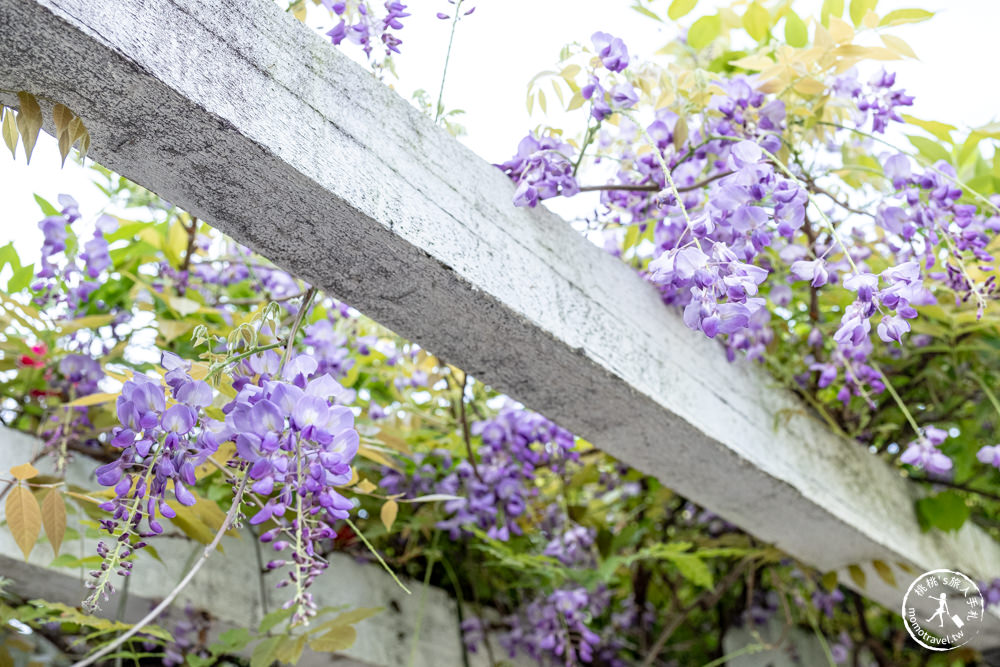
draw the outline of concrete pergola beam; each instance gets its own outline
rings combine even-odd
[[[798,400],[753,364],[727,363],[718,346],[690,330],[631,269],[594,246],[546,209],[516,209],[511,204],[512,186],[500,172],[454,140],[388,88],[268,0],[117,0],[0,0],[0,89],[30,91],[43,100],[65,104],[83,119],[93,137],[92,155],[104,164],[208,222],[266,257],[596,444],[600,448],[802,561],[825,571],[870,561],[901,562],[921,571],[946,567],[982,579],[1000,575],[1000,546],[971,523],[954,534],[921,532],[912,508],[917,489],[864,449],[831,433]],[[870,573],[864,594],[897,610],[910,577],[897,572],[895,588]],[[980,636],[980,646],[1000,645],[1000,620],[993,616]],[[15,105],[14,95],[0,92],[0,101]]]

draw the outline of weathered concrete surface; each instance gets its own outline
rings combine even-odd
[[[378,565],[360,563],[345,554],[332,554],[330,567],[311,587],[318,606],[383,607],[384,611],[357,624],[357,642],[343,654],[316,654],[307,650],[299,666],[320,667],[325,665],[391,667],[408,664],[420,612],[421,583],[406,581],[413,594],[408,596]],[[265,612],[277,610],[288,597],[288,589],[274,589],[282,574],[275,572],[261,576],[252,536],[246,535],[223,538],[224,553],[213,554],[191,584],[181,592],[172,609],[183,610],[186,604],[209,611],[213,615],[212,633],[216,635],[232,627],[257,628]],[[53,555],[49,544],[37,544],[26,563],[5,524],[0,529],[0,575],[14,580],[10,590],[26,597],[58,601],[77,606],[89,591],[85,590],[86,569],[49,568]],[[205,546],[182,538],[162,537],[154,541],[162,563],[142,554],[129,583],[124,619],[135,623],[163,598],[184,575],[192,555],[201,553]],[[413,664],[423,667],[462,664],[462,651],[456,603],[443,590],[429,588]],[[31,460],[38,441],[24,434],[0,427],[0,471],[5,472],[12,466]],[[66,482],[88,488],[98,488],[94,475],[95,462],[80,456],[69,467]],[[65,542],[61,550],[81,557],[95,554],[96,540],[87,539]],[[115,617],[122,592],[103,605],[102,615]],[[471,666],[488,665],[484,657],[471,655]],[[37,464],[44,474],[52,474],[48,458]],[[76,528],[80,511],[69,517],[69,526]],[[271,559],[266,546],[260,545],[264,562]],[[5,518],[0,502],[0,522]],[[179,610],[172,617],[179,621]]]
[[[904,562],[921,571],[949,566],[981,579],[1000,575],[1000,547],[971,524],[953,535],[920,532],[911,508],[915,490],[887,466],[830,432],[756,367],[726,363],[717,346],[691,332],[630,269],[592,245],[545,210],[513,209],[512,188],[503,175],[438,129],[395,94],[267,0],[122,0],[111,4],[82,0],[0,0],[0,89],[29,91],[75,110],[91,129],[94,157],[421,344],[756,535],[823,571],[866,561]],[[897,588],[870,585],[867,594],[895,610],[909,581],[901,574]],[[1000,622],[993,621],[983,641],[1000,644]]]

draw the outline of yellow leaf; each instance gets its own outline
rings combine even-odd
[[[218,450],[210,456],[211,460],[215,461],[224,466],[226,462],[234,457],[236,449],[234,442],[228,441],[221,444]],[[218,467],[207,461],[195,468],[195,479],[199,480],[218,470]]]
[[[345,650],[353,645],[356,639],[356,630],[351,626],[348,625],[335,627],[323,635],[309,641],[309,647],[315,651],[320,652],[337,652]]]
[[[774,61],[763,55],[757,54],[744,57],[730,62],[729,64],[744,69],[761,71],[774,65]]]
[[[40,130],[43,124],[43,118],[40,106],[33,95],[22,90],[18,95],[20,107],[16,123],[24,145],[26,154],[26,161],[30,164],[30,158]]]
[[[160,320],[159,325],[159,331],[164,341],[168,343],[181,336],[195,327],[198,322],[193,322],[173,320]]]
[[[865,589],[866,581],[866,576],[863,570],[857,565],[850,565],[848,568],[848,573],[855,584],[861,589]]]
[[[10,472],[14,477],[18,481],[30,479],[38,475],[39,471],[29,462],[21,465],[15,466],[10,469]]]
[[[96,329],[110,324],[115,316],[111,314],[100,314],[87,316],[70,320],[62,320],[57,323],[60,329],[60,333],[65,334],[72,333],[81,329]]]
[[[891,11],[880,20],[880,26],[886,26],[907,23],[924,21],[934,16],[934,13],[923,9],[903,9]]]
[[[54,555],[58,556],[59,550],[65,534],[67,524],[65,503],[58,489],[51,489],[42,501],[41,512],[42,525],[53,549]]]
[[[71,138],[71,143],[74,143],[88,133],[82,121],[78,116],[74,116],[71,121],[69,127],[69,131]]]
[[[183,316],[189,315],[197,312],[202,307],[198,302],[185,297],[175,296],[171,296],[166,299],[170,307]]]
[[[846,44],[838,47],[833,51],[834,55],[842,58],[847,57],[852,57],[867,58],[875,60],[895,60],[900,58],[899,54],[887,48],[881,47],[868,47],[850,44]]]
[[[821,584],[828,592],[832,592],[838,585],[838,576],[836,571],[830,571],[823,576],[821,580]]]
[[[91,139],[88,131],[84,128],[80,138],[79,151],[80,159],[85,161],[91,143]]]
[[[61,166],[64,166],[71,147],[71,135],[67,132],[58,134],[57,143],[61,158]]]
[[[4,141],[11,152],[12,156],[16,158],[16,149],[18,141],[18,134],[15,116],[15,112],[9,108],[5,108],[3,111],[2,132]]]
[[[41,514],[39,506],[32,493],[25,487],[20,484],[11,489],[6,502],[5,510],[8,526],[17,544],[21,549],[26,561],[33,548],[41,530]]]
[[[57,104],[53,108],[53,117],[60,154],[64,165],[73,141],[73,136],[71,128],[71,124],[76,116],[65,105]]]
[[[354,625],[383,611],[384,607],[360,607],[339,614],[338,616],[315,627],[311,632],[317,634],[329,629],[337,627],[350,626]]]
[[[183,254],[186,250],[189,240],[189,236],[185,225],[178,220],[169,227],[166,240],[163,249],[168,259],[172,264],[179,265]]]
[[[577,109],[583,106],[584,102],[584,99],[580,91],[575,92],[568,105],[566,110],[571,111]]]
[[[903,55],[917,60],[917,56],[910,46],[902,39],[893,35],[883,34],[880,37],[884,44],[891,49]]]
[[[387,500],[382,506],[380,512],[380,517],[387,532],[391,532],[392,527],[396,519],[398,512],[398,503],[394,500]]]
[[[395,470],[399,468],[399,465],[391,460],[380,452],[370,446],[363,445],[358,449],[358,454],[365,458]]]
[[[115,393],[99,393],[85,396],[65,404],[65,407],[81,407],[95,405],[116,400],[119,394]]]
[[[797,82],[794,86],[794,89],[798,92],[804,95],[811,95],[820,94],[826,90],[825,84],[811,77],[806,77]]]
[[[871,563],[880,578],[892,587],[896,588],[896,581],[891,567],[886,563],[880,560],[876,560]]]
[[[296,636],[285,636],[278,645],[273,656],[278,660],[290,664],[296,664],[300,658],[309,635],[302,635]]]
[[[70,123],[75,116],[69,108],[62,104],[56,104],[53,108],[53,119],[57,135],[68,131]]]
[[[655,104],[655,108],[658,110],[668,107],[675,101],[675,95],[673,89],[669,87],[662,87],[660,95]]]
[[[850,24],[832,15],[829,21],[829,30],[832,38],[837,44],[849,43],[854,39],[854,29]]]
[[[867,28],[871,29],[877,27],[879,22],[879,17],[873,10],[869,9],[866,13],[862,20],[862,25]]]
[[[193,362],[190,371],[191,377],[196,380],[203,380],[207,377],[211,367],[206,363],[202,362]]]
[[[571,64],[563,69],[560,73],[561,77],[568,82],[574,79],[581,70],[580,66],[575,64]]]
[[[356,485],[355,490],[363,494],[368,494],[373,492],[378,486],[367,479],[363,479]]]
[[[688,127],[684,116],[679,116],[676,122],[673,133],[673,145],[676,151],[680,152],[688,137]]]

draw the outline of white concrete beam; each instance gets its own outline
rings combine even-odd
[[[118,0],[0,0],[0,87],[63,103],[83,118],[93,137],[94,158],[198,216],[279,264],[551,418],[610,453],[807,563],[826,571],[874,559],[905,562],[920,571],[946,567],[980,578],[1000,576],[1000,546],[971,524],[955,534],[921,533],[912,509],[916,489],[860,447],[833,435],[795,398],[755,366],[727,363],[716,345],[691,332],[628,267],[596,248],[547,211],[516,209],[510,203],[513,188],[502,174],[447,135],[390,90],[268,0]],[[898,608],[908,580],[895,587],[869,586],[868,594],[891,609]],[[983,636],[985,643],[1000,644],[1000,622],[993,620]]]

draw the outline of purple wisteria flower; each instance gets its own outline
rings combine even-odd
[[[946,475],[952,470],[953,462],[949,457],[938,450],[938,446],[942,444],[948,437],[947,431],[931,426],[922,428],[917,440],[910,442],[901,456],[900,461],[926,470],[930,473],[936,475]]]
[[[37,223],[44,236],[39,265],[35,275],[36,280],[31,286],[36,293],[34,301],[40,305],[49,306],[63,304],[68,308],[71,315],[78,315],[84,310],[92,294],[99,286],[98,278],[113,266],[105,235],[117,230],[117,220],[107,215],[100,216],[96,222],[94,236],[83,244],[83,251],[76,256],[68,247],[69,239],[72,234],[71,225],[81,218],[78,203],[70,195],[61,194],[58,199],[63,208],[60,215],[49,216]]]
[[[595,32],[591,38],[598,55],[606,68],[613,72],[620,72],[627,68],[629,61],[628,49],[622,39],[616,38],[605,32]]]
[[[568,567],[592,567],[596,561],[592,550],[597,533],[592,528],[576,525],[572,525],[563,532],[550,540],[543,551],[544,555],[554,557]]]
[[[1000,444],[996,445],[984,446],[977,452],[977,458],[980,462],[1000,469]]]
[[[300,546],[287,556],[269,561],[267,566],[270,570],[290,566],[288,578],[278,585],[295,584],[295,596],[285,603],[285,608],[296,607],[294,622],[302,622],[315,613],[316,607],[311,594],[305,590],[328,565],[316,548],[317,542],[336,537],[333,522],[347,518],[354,504],[336,490],[352,481],[351,463],[359,447],[359,436],[354,427],[354,415],[350,408],[335,403],[347,391],[331,375],[318,373],[319,364],[311,355],[292,356],[283,367],[274,351],[270,350],[248,358],[249,370],[253,375],[245,377],[237,397],[223,408],[227,418],[221,430],[232,435],[238,458],[248,466],[252,492],[269,498],[250,519],[251,525],[276,524],[261,535],[261,541],[273,544],[276,551],[283,552],[293,543]],[[278,539],[283,533],[288,539]]]
[[[569,197],[579,193],[579,186],[573,174],[573,165],[570,160],[573,150],[571,146],[552,137],[537,137],[531,133],[519,143],[517,154],[505,163],[496,166],[508,174],[517,185],[513,200],[515,205],[534,207],[539,201],[561,195]]]
[[[345,40],[358,44],[369,58],[373,57],[374,43],[381,42],[385,49],[384,53],[387,58],[393,53],[400,53],[399,48],[403,41],[392,31],[400,31],[403,27],[402,19],[411,16],[406,10],[408,6],[397,0],[385,0],[383,7],[385,12],[381,19],[377,18],[368,0],[322,0],[322,4],[332,13],[342,19],[326,33],[334,45],[339,45]]]
[[[101,485],[114,488],[115,498],[99,506],[113,516],[100,522],[101,528],[116,538],[112,546],[100,542],[97,553],[104,559],[101,570],[90,572],[95,581],[87,583],[94,590],[86,604],[91,610],[114,589],[109,580],[112,571],[126,577],[131,567],[130,557],[134,550],[145,546],[142,540],[130,546],[130,535],[145,539],[164,531],[158,517],[173,518],[177,514],[169,503],[170,496],[182,505],[191,506],[197,501],[188,487],[196,483],[195,468],[205,462],[231,434],[214,421],[203,416],[203,410],[212,402],[214,393],[205,382],[192,379],[189,373],[190,365],[171,353],[165,352],[161,363],[167,371],[164,379],[176,403],[167,408],[166,387],[158,380],[138,373],[125,383],[115,405],[120,425],[112,431],[111,445],[122,451],[118,459],[96,469],[96,478]]]
[[[827,617],[832,618],[836,607],[844,601],[844,596],[838,587],[829,593],[824,590],[818,589],[812,594],[812,601],[817,610],[825,614]]]
[[[890,121],[904,122],[896,107],[912,106],[914,98],[905,94],[905,90],[892,88],[895,84],[895,73],[887,73],[884,69],[875,74],[865,86],[858,81],[858,72],[853,69],[835,79],[832,89],[835,95],[852,100],[856,106],[855,122],[858,127],[864,126],[870,114],[872,121],[872,132],[883,134]]]
[[[536,469],[543,466],[558,470],[568,461],[577,459],[573,435],[538,414],[508,406],[495,419],[473,423],[472,433],[482,437],[478,463],[462,460],[435,485],[434,492],[459,497],[444,503],[445,519],[437,524],[438,529],[448,530],[453,540],[470,533],[472,528],[484,530],[490,538],[505,541],[522,533],[518,520],[526,511],[529,500],[539,494],[535,479]]]

